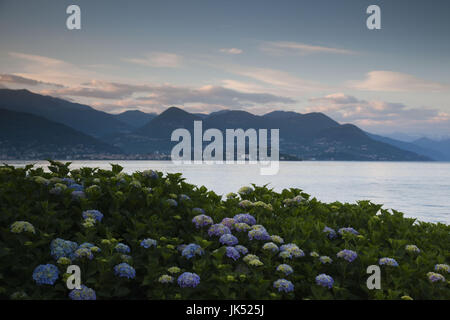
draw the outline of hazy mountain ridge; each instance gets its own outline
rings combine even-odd
[[[280,152],[303,159],[320,160],[379,160],[402,161],[418,161],[434,159],[440,160],[446,157],[445,152],[437,151],[438,145],[430,149],[419,144],[432,144],[428,141],[420,141],[410,144],[379,136],[368,134],[352,124],[340,124],[321,112],[303,114],[290,111],[274,111],[261,116],[238,110],[223,110],[209,114],[199,114],[191,113],[176,107],[170,107],[159,115],[133,110],[114,115],[94,109],[89,106],[70,102],[62,99],[36,94],[26,90],[18,90],[0,89],[0,108],[32,114],[44,119],[64,125],[82,133],[102,140],[99,152],[104,152],[106,144],[115,147],[109,150],[119,153],[123,151],[128,154],[170,154],[170,150],[176,143],[169,140],[174,129],[185,128],[193,133],[194,120],[202,120],[204,130],[215,127],[224,133],[226,129],[280,129]],[[8,127],[12,132],[20,127]]]

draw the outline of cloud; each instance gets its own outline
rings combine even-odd
[[[125,61],[149,67],[164,68],[176,68],[181,66],[182,62],[182,57],[178,55],[173,53],[161,52],[152,52],[141,58],[128,58],[122,59]]]
[[[265,52],[270,54],[279,55],[288,55],[286,54],[295,55],[321,54],[334,54],[349,55],[356,54],[357,52],[349,50],[338,48],[329,47],[313,45],[295,42],[279,41],[281,42],[267,42],[263,43],[260,49]]]
[[[390,71],[372,71],[367,73],[365,79],[360,81],[351,81],[346,84],[350,87],[354,89],[368,91],[404,92],[441,92],[450,90],[450,85],[445,85],[437,82],[427,81],[408,74]]]
[[[32,79],[12,74],[0,74],[0,83],[5,84],[28,85],[34,86],[39,85],[48,85],[58,87],[63,87],[62,85],[58,84],[50,83]]]
[[[223,48],[219,50],[219,51],[223,53],[235,55],[243,53],[243,50],[236,48]]]
[[[343,93],[336,93],[322,97],[309,99],[310,105],[304,110],[307,112],[322,112],[340,122],[353,123],[367,130],[371,130],[375,132],[392,132],[402,130],[406,132],[423,133],[433,132],[439,130],[443,133],[450,133],[450,114],[446,113],[434,108],[408,108],[405,104],[380,101],[372,101],[360,100],[353,96],[347,95]]]

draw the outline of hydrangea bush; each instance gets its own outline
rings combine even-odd
[[[224,198],[207,189],[186,183],[180,174],[164,174],[151,170],[126,174],[119,165],[113,165],[111,170],[92,168],[70,169],[70,163],[51,162],[47,168],[0,166],[0,299],[65,299],[82,300],[107,299],[355,299],[450,299],[449,275],[450,245],[450,226],[443,224],[427,223],[404,217],[401,212],[384,210],[381,206],[368,201],[360,201],[354,204],[336,202],[329,204],[321,202],[298,189],[286,189],[278,193],[265,187],[248,186]],[[68,277],[67,268],[71,263],[80,266],[83,281],[81,289],[68,290],[65,284]],[[381,266],[381,290],[366,289],[367,267],[371,265]]]

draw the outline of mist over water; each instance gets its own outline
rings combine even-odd
[[[394,209],[402,212],[408,217],[413,217],[423,221],[450,223],[450,163],[438,162],[319,162],[312,161],[292,162],[280,162],[280,168],[278,174],[273,176],[263,176],[259,174],[260,166],[247,164],[241,165],[210,165],[206,164],[176,165],[169,161],[73,161],[71,168],[73,169],[85,166],[111,169],[110,163],[116,163],[124,167],[124,172],[129,173],[150,169],[172,173],[181,172],[188,182],[199,186],[203,185],[219,194],[225,195],[230,192],[236,192],[240,187],[254,183],[258,185],[267,184],[276,191],[280,191],[285,188],[298,188],[324,202],[332,202],[336,201],[353,203],[358,200],[370,200],[374,203],[384,204],[383,209]],[[8,161],[11,165],[22,166],[28,163],[34,163],[38,166],[48,166],[46,161]]]

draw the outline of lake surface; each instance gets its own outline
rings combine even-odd
[[[385,209],[391,208],[403,212],[405,216],[417,218],[421,221],[450,223],[450,163],[430,162],[321,162],[312,161],[292,162],[280,162],[280,168],[278,174],[271,176],[260,175],[260,167],[256,165],[245,164],[219,165],[198,164],[186,165],[176,165],[169,161],[73,161],[71,168],[78,168],[83,166],[98,167],[105,169],[110,169],[110,162],[120,164],[127,173],[149,169],[172,173],[181,172],[188,182],[197,185],[203,185],[219,194],[225,195],[230,192],[235,192],[242,186],[252,183],[259,185],[268,184],[277,191],[292,187],[298,188],[324,202],[331,202],[336,201],[353,203],[358,200],[370,200],[374,203],[383,204]],[[22,166],[26,163],[35,163],[39,166],[47,166],[47,162],[15,161],[8,161],[11,165]]]

